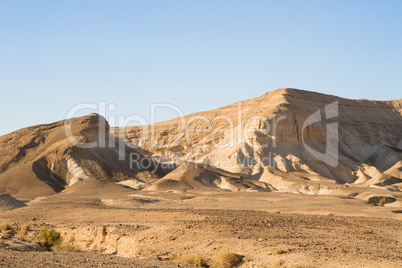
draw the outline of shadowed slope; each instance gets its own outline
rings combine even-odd
[[[134,150],[124,145],[125,160],[119,160],[119,141],[109,134],[109,126],[102,116],[95,114],[89,115],[71,120],[71,134],[75,141],[86,144],[97,143],[90,148],[80,148],[74,145],[67,139],[64,120],[50,124],[28,127],[0,137],[0,152],[2,156],[0,160],[0,193],[7,193],[17,197],[30,199],[38,196],[49,195],[62,190],[68,185],[90,178],[94,178],[105,181],[137,180],[144,183],[140,177],[154,177],[158,179],[169,172],[159,167],[157,162],[149,158],[145,159],[150,164],[145,168],[130,165],[129,160],[130,154],[136,154],[140,160],[145,158]],[[106,146],[100,146],[102,142]]]

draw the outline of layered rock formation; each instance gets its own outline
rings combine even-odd
[[[308,91],[285,88],[270,92],[260,97],[229,105],[215,110],[193,114],[148,126],[127,127],[124,129],[112,128],[111,132],[123,139],[142,148],[144,153],[157,159],[168,161],[182,161],[217,167],[254,181],[263,182],[276,190],[300,193],[328,193],[342,185],[351,185],[379,187],[395,190],[402,189],[401,179],[402,141],[402,99],[387,101],[353,100]]]

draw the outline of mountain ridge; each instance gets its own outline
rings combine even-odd
[[[81,181],[93,179],[139,190],[191,190],[204,190],[212,189],[228,191],[276,191],[311,194],[326,194],[345,187],[372,187],[381,189],[386,194],[402,190],[402,179],[400,164],[402,160],[402,99],[386,101],[352,100],[324,94],[289,88],[282,88],[267,93],[259,97],[232,104],[213,110],[191,114],[152,125],[117,128],[110,127],[104,118],[96,114],[28,127],[0,137],[0,192],[27,199],[58,193],[73,185],[79,190]],[[321,157],[327,150],[328,125],[337,123],[337,165],[333,166]],[[132,166],[130,157],[134,154],[144,166]],[[99,146],[84,148],[76,145],[96,142]],[[305,126],[311,116],[317,116],[322,119]],[[154,137],[145,135],[143,130],[154,131]],[[72,129],[69,137],[66,132],[66,123]],[[184,130],[179,124],[182,119],[186,122]]]
[[[185,115],[184,120],[192,127],[205,130],[205,121],[209,121],[212,131],[221,131],[228,127],[214,119],[224,116],[236,122],[229,127],[236,137],[231,140],[222,133],[214,134],[193,133],[190,139],[184,137],[189,133],[180,129],[180,117],[152,125],[120,128],[111,128],[111,133],[118,135],[118,129],[125,131],[125,140],[138,145],[152,157],[171,160],[175,158],[201,164],[213,158],[236,158],[234,166],[226,169],[219,165],[211,164],[231,172],[253,177],[258,180],[255,175],[269,172],[261,166],[261,159],[270,156],[269,153],[275,154],[273,162],[281,172],[301,172],[315,174],[331,180],[338,184],[355,183],[368,180],[392,167],[402,155],[391,148],[402,149],[402,99],[386,101],[352,100],[331,95],[289,88],[282,88],[267,93],[259,97],[239,102],[213,110]],[[335,103],[337,109],[335,119],[330,118],[328,122],[336,122],[339,126],[338,130],[339,144],[339,165],[334,169],[308,153],[304,143],[322,153],[326,151],[327,123],[323,110],[331,103]],[[245,139],[238,138],[237,126],[246,123],[248,118],[259,115],[262,119],[251,124],[252,136]],[[206,146],[208,149],[194,149],[194,145],[210,145],[214,140],[211,138],[222,140],[222,144],[233,143],[237,145],[226,149],[220,149],[215,146]],[[304,128],[305,121],[318,110],[324,120]],[[286,117],[276,123],[276,133],[268,133],[265,122],[282,117]],[[155,132],[154,140],[161,146],[154,146],[149,138],[141,136],[142,130],[149,128]],[[288,190],[292,192],[300,192],[292,186]],[[250,160],[251,164],[241,164],[245,160]],[[273,145],[274,141],[278,146],[274,147],[265,145]],[[192,123],[192,118],[201,117]],[[243,117],[238,119],[239,110]],[[323,192],[328,192],[324,186]]]

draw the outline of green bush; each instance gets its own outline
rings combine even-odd
[[[383,206],[385,205],[386,201],[385,197],[384,199],[383,197],[379,202],[380,205]]]
[[[58,246],[62,243],[61,234],[54,229],[49,230],[48,228],[43,228],[42,230],[41,228],[38,238],[37,236],[38,244],[39,244],[45,247],[50,250],[53,247]]]

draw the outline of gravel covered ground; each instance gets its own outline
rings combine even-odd
[[[89,252],[80,252],[72,253],[66,252],[64,253],[43,252],[21,252],[0,248],[0,266],[3,267],[145,267],[149,268],[154,267],[166,267],[170,268],[185,267],[194,267],[189,265],[177,264],[164,261],[129,258],[122,257]]]
[[[102,196],[66,195],[55,196],[29,203],[27,207],[0,213],[1,221],[7,221],[15,226],[29,222],[33,233],[44,227],[57,228],[68,242],[79,247],[82,252],[70,253],[35,252],[21,252],[0,247],[0,266],[11,267],[184,267],[184,265],[170,262],[173,256],[195,254],[211,262],[221,252],[231,252],[243,256],[243,267],[402,267],[402,226],[401,215],[393,212],[395,207],[371,207],[360,200],[342,198],[335,196],[312,196],[264,193],[236,194],[230,193],[211,194],[203,193],[197,194],[151,193],[131,196],[130,202],[117,202],[112,206],[103,204]],[[122,196],[107,196],[108,200],[120,200]],[[143,200],[160,200],[157,202],[147,202]],[[4,245],[10,240],[1,239]]]

